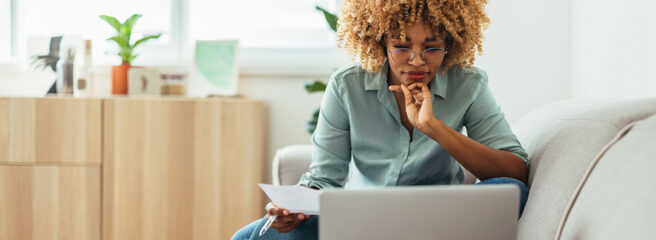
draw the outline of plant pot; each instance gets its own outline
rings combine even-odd
[[[118,66],[112,66],[112,93],[115,94],[127,94],[128,90],[128,72],[131,66],[131,65],[127,63],[124,63]]]

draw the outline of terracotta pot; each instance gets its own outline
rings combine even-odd
[[[112,66],[112,93],[115,94],[127,94],[128,90],[128,72],[131,67],[131,65],[127,63],[124,63],[118,66]]]

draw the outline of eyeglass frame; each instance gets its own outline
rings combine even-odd
[[[428,48],[420,51],[421,58],[424,62],[428,63],[428,61],[426,61],[425,52],[425,51],[435,49],[444,50],[444,54],[445,56],[448,52],[449,51],[444,48],[436,48],[432,47],[434,48]],[[416,51],[409,48],[396,48],[396,50],[398,50],[407,49],[402,51],[410,51],[411,53],[411,55],[407,62],[409,63],[413,60],[416,54],[415,53]],[[398,61],[392,57],[394,54],[392,51],[388,50],[388,52],[392,58],[393,59],[396,61]]]

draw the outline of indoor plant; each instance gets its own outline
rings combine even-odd
[[[326,21],[331,29],[336,32],[337,28],[337,24],[338,18],[335,14],[331,13],[320,6],[316,6],[316,9],[322,12],[324,16]],[[310,82],[306,83],[304,87],[308,93],[319,92],[323,92],[326,88],[326,84],[318,80],[313,81],[315,82]],[[312,134],[316,128],[316,123],[317,125],[320,109],[316,109],[313,113],[311,119],[306,122],[306,128],[309,133]]]
[[[118,55],[121,57],[122,61],[121,65],[117,66],[112,66],[112,94],[127,94],[127,75],[131,65],[131,61],[135,59],[137,55],[133,52],[135,48],[147,40],[160,38],[161,34],[147,35],[131,44],[131,36],[133,27],[136,22],[142,15],[140,14],[134,14],[121,23],[114,17],[105,15],[101,15],[100,18],[112,26],[116,31],[116,35],[107,39],[113,41],[118,45],[119,49]]]

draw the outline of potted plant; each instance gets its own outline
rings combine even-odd
[[[313,81],[315,82],[309,82],[305,83],[305,90],[309,93],[320,92],[324,92],[326,88],[326,84],[318,80]],[[311,134],[313,133],[316,128],[318,121],[320,110],[321,109],[316,109],[313,113],[311,119],[306,121],[306,130]]]
[[[337,30],[337,25],[338,17],[334,14],[330,12],[319,6],[316,6],[316,9],[322,12],[324,16],[326,21],[331,29],[336,32]],[[305,83],[305,90],[309,93],[320,92],[324,92],[326,88],[326,84],[318,80],[314,80],[316,81]],[[316,128],[320,111],[320,109],[316,109],[313,113],[311,119],[306,122],[306,129],[311,135]]]
[[[139,14],[134,14],[122,23],[118,21],[115,17],[103,15],[99,17],[113,27],[117,31],[116,35],[107,39],[113,41],[118,45],[119,49],[118,55],[121,57],[122,61],[121,65],[117,66],[112,66],[112,94],[127,94],[127,82],[128,70],[130,69],[132,60],[136,58],[137,54],[133,53],[135,48],[146,41],[152,39],[156,39],[160,37],[161,33],[159,34],[147,35],[142,38],[131,43],[131,38],[132,30],[136,22],[143,15]]]

